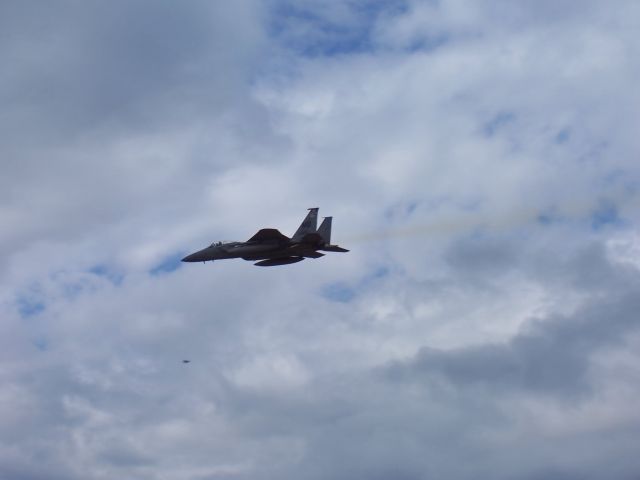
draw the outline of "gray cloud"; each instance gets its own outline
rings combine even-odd
[[[193,170],[201,175],[233,166],[236,156],[234,142],[249,132],[266,128],[258,106],[246,97],[257,64],[251,62],[261,55],[260,11],[249,3],[238,2],[230,9],[199,2],[179,7],[168,3],[124,2],[101,6],[89,6],[75,2],[60,3],[55,6],[17,3],[4,4],[7,41],[3,44],[3,55],[14,67],[2,78],[2,95],[7,101],[3,116],[3,163],[12,173],[2,178],[3,216],[7,228],[3,247],[11,249],[38,235],[65,240],[78,237],[83,230],[115,224],[127,209],[181,209],[177,195],[160,204],[154,193],[171,181],[184,200],[184,207],[200,198],[189,193],[190,186],[202,186],[204,181],[185,173]],[[251,113],[240,121],[233,118],[241,111]],[[230,48],[231,35],[236,35]]]
[[[441,351],[430,348],[421,349],[414,362],[404,367],[390,369],[390,375],[402,377],[410,370],[409,378],[423,373],[427,379],[432,375],[439,376],[459,386],[468,385],[473,386],[478,385],[491,389],[496,388],[519,393],[523,390],[573,399],[587,393],[592,393],[588,376],[591,356],[606,348],[616,348],[629,335],[633,335],[637,328],[637,282],[634,290],[620,297],[610,293],[605,300],[586,305],[569,318],[548,318],[534,322],[528,330],[517,335],[506,344],[483,345],[451,351]]]

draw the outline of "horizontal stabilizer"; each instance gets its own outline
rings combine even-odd
[[[263,260],[256,263],[253,265],[266,267],[267,266],[274,266],[290,264],[299,262],[305,259],[302,257],[282,257],[278,258],[275,258]]]
[[[320,250],[332,252],[349,252],[349,250],[343,248],[336,245],[325,245],[320,248]]]
[[[287,241],[290,239],[276,229],[270,228],[266,228],[260,230],[252,237],[247,242],[282,242]]]

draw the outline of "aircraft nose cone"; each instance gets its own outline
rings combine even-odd
[[[197,253],[193,253],[184,257],[181,261],[184,262],[194,262],[201,261],[198,254]]]
[[[204,249],[188,255],[182,259],[182,262],[204,262],[213,260],[215,255],[214,256],[210,247]]]

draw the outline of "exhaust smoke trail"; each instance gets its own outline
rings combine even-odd
[[[350,235],[343,237],[343,241],[353,244],[391,239],[398,239],[425,236],[443,236],[460,234],[479,229],[493,231],[503,231],[511,229],[557,222],[583,222],[591,218],[604,209],[606,215],[612,209],[611,215],[616,215],[623,202],[608,197],[591,201],[544,208],[524,208],[516,211],[490,214],[477,212],[467,212],[454,218],[426,223],[393,227],[366,233]],[[637,198],[632,201],[624,201],[626,207],[637,207],[639,202]]]
[[[427,223],[402,226],[391,228],[383,229],[373,232],[352,235],[343,238],[343,242],[354,243],[358,243],[394,239],[408,238],[422,236],[446,236],[459,234],[481,228],[486,229],[498,230],[514,226],[522,225],[533,222],[536,218],[536,214],[531,212],[526,214],[514,214],[498,218],[490,219],[485,216],[465,216],[454,219],[437,221]]]

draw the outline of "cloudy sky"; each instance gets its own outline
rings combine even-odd
[[[150,480],[277,479],[330,480],[523,479],[637,479],[640,474],[640,195],[640,4],[635,0],[335,0],[157,1],[3,0],[0,11],[0,478],[8,480]],[[334,217],[333,240],[352,251],[276,268],[258,268],[242,260],[182,265],[179,258],[216,240],[246,240],[262,227],[274,227],[291,236],[310,206]]]

